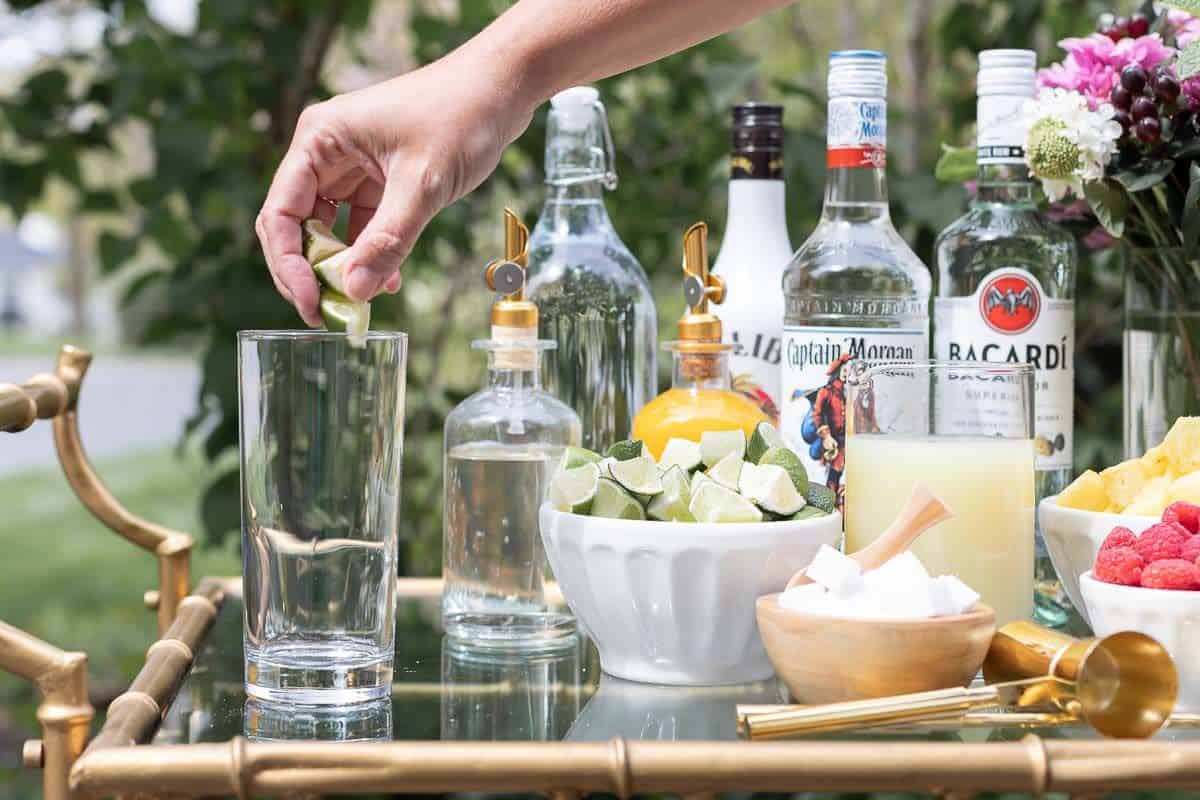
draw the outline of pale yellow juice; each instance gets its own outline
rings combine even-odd
[[[912,549],[932,575],[954,574],[980,593],[982,601],[995,609],[997,625],[1031,617],[1033,609],[1034,530],[1034,446],[1032,440],[970,437],[861,434],[847,440],[845,481],[846,493],[846,552],[865,548],[893,520],[906,501],[915,482],[924,482],[954,510],[955,516],[923,534]]]

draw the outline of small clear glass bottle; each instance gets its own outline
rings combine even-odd
[[[756,402],[731,388],[730,358],[734,345],[722,342],[722,323],[708,308],[709,303],[721,304],[727,294],[722,278],[709,273],[707,253],[707,226],[701,222],[692,226],[684,236],[683,285],[687,308],[678,323],[679,341],[664,343],[664,349],[671,351],[674,358],[672,387],[647,404],[634,420],[632,436],[642,441],[657,459],[671,437],[698,441],[704,431],[741,429],[749,436],[767,416]]]
[[[584,447],[601,451],[614,442],[628,438],[634,416],[657,392],[657,314],[649,283],[641,265],[618,236],[604,204],[603,191],[616,188],[613,146],[603,105],[595,88],[582,86],[568,89],[552,97],[545,146],[546,200],[529,242],[528,296],[539,306],[541,337],[557,342],[557,350],[548,353],[544,372],[547,389],[581,415]]]
[[[537,339],[537,308],[524,297],[527,230],[511,211],[506,211],[506,259],[490,263],[486,275],[488,286],[500,296],[492,309],[492,339],[473,343],[488,353],[488,385],[453,408],[445,423],[444,482],[444,542],[442,618],[446,635],[478,645],[538,644],[574,634],[576,624],[570,615],[550,609],[543,590],[548,567],[539,530],[538,510],[543,501],[551,474],[565,447],[580,444],[581,426],[577,414],[541,387],[539,357],[555,343]]]

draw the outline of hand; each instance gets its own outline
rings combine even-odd
[[[345,272],[347,294],[354,300],[367,301],[381,291],[397,292],[401,282],[399,270],[421,231],[435,214],[479,185],[497,164],[503,149],[528,125],[534,106],[515,97],[513,83],[489,86],[482,71],[456,54],[411,73],[308,107],[301,115],[289,149],[280,165],[256,221],[256,230],[277,289],[311,327],[320,327],[317,281],[302,253],[302,222],[311,216],[333,221],[338,203],[350,204],[348,236],[352,251]]]

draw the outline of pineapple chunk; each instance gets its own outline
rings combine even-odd
[[[1142,491],[1149,479],[1146,469],[1140,459],[1130,459],[1104,470],[1100,475],[1105,487],[1109,500],[1121,509],[1129,505]]]
[[[1182,501],[1200,505],[1200,471],[1196,471],[1179,478],[1169,485],[1168,498],[1169,502]]]
[[[1168,493],[1170,482],[1164,475],[1150,480],[1134,500],[1122,512],[1126,514],[1159,517],[1169,503]]]
[[[1200,417],[1180,417],[1175,422],[1161,445],[1165,452],[1172,468],[1182,476],[1200,470]]]
[[[1083,473],[1060,494],[1057,502],[1061,506],[1082,510],[1093,511],[1101,511],[1105,509],[1109,502],[1104,483],[1099,474],[1090,469]]]
[[[1146,469],[1148,474],[1155,477],[1164,475],[1168,470],[1170,463],[1164,446],[1160,444],[1158,446],[1151,448],[1142,456],[1141,460]]]

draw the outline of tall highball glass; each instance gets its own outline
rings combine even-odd
[[[370,332],[363,347],[352,347],[344,334],[303,331],[243,331],[238,334],[239,404],[245,616],[244,637],[246,691],[253,698],[307,704],[348,704],[387,696],[392,678],[397,543],[405,395],[406,335],[393,332]]]
[[[925,484],[954,510],[954,517],[924,533],[912,548],[932,575],[954,574],[976,590],[995,611],[997,625],[1030,617],[1033,611],[1035,474],[1034,415],[1034,371],[1030,365],[940,361],[873,365],[857,360],[849,364],[845,485],[846,550],[853,553],[873,541],[897,515],[917,483]]]

